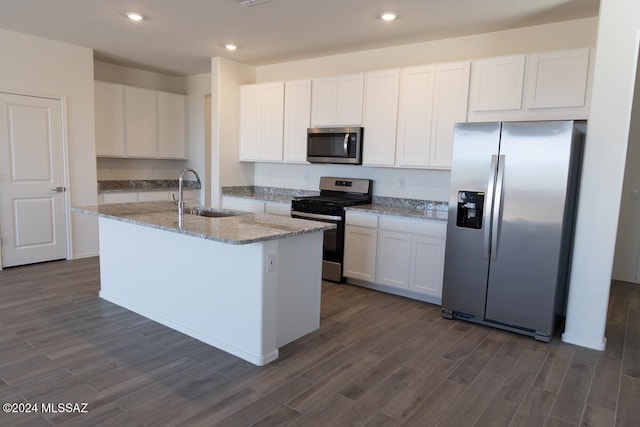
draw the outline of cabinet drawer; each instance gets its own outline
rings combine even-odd
[[[436,236],[445,237],[446,233],[446,223],[442,222],[417,219],[411,219],[389,216],[380,216],[379,223],[379,228],[383,230],[387,230],[405,232],[416,234],[422,234]]]
[[[378,228],[378,216],[374,214],[361,213],[352,211],[346,211],[346,225],[352,225],[364,227],[374,228]]]

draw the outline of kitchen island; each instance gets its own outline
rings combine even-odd
[[[179,223],[176,205],[170,202],[151,202],[107,205],[74,208],[75,212],[99,216],[101,288],[100,297],[257,365],[264,365],[278,358],[278,348],[319,328],[323,232],[335,225],[280,216],[203,209],[200,214],[227,215],[214,218],[185,213]]]

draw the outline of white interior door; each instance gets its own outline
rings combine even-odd
[[[59,100],[0,93],[0,226],[2,266],[5,267],[67,258],[67,230],[65,193],[63,135],[61,104]]]

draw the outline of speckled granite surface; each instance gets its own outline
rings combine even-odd
[[[374,196],[372,205],[363,205],[345,208],[356,210],[365,211],[377,214],[413,218],[442,221],[446,221],[448,213],[448,203],[444,202],[416,199],[398,198]],[[240,197],[268,201],[275,201],[287,203],[296,197],[319,195],[319,191],[299,190],[270,187],[246,186],[244,187],[222,187],[222,194],[235,197]]]
[[[408,199],[384,197],[376,197],[373,198],[373,204],[348,207],[347,210],[362,211],[383,215],[396,216],[419,219],[442,221],[447,221],[448,211],[448,203],[444,202],[415,199]]]
[[[143,203],[114,204],[97,206],[75,207],[73,211],[100,217],[108,218],[130,223],[225,243],[234,244],[246,244],[283,238],[335,228],[333,224],[266,214],[255,214],[243,212],[226,210],[216,210],[214,211],[231,213],[233,216],[217,218],[210,218],[187,214],[183,215],[183,222],[181,228],[178,223],[178,216],[175,204],[171,202],[147,202]]]
[[[178,180],[106,180],[98,181],[98,193],[134,191],[164,191],[177,190],[179,185]],[[184,189],[199,189],[200,187],[197,181],[192,181],[184,180]]]
[[[319,191],[303,190],[292,189],[273,187],[251,186],[231,186],[229,187],[222,187],[222,195],[260,200],[288,203],[295,197],[306,197],[319,195]]]

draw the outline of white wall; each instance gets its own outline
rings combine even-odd
[[[31,95],[39,95],[57,98],[66,97],[66,113],[69,187],[70,206],[95,205],[97,196],[96,189],[96,175],[94,121],[94,99],[93,82],[94,78],[93,53],[90,49],[10,31],[0,29],[0,55],[2,62],[0,69],[0,91]],[[72,245],[74,258],[94,255],[98,254],[97,221],[94,217],[72,213],[71,220]]]
[[[593,18],[583,19],[470,36],[403,45],[380,49],[375,49],[257,67],[256,72],[257,82],[299,79],[314,77],[321,77],[356,72],[441,62],[514,54],[594,46],[596,41],[598,18]]]
[[[588,126],[580,193],[565,332],[562,337],[564,341],[593,348],[604,348],[606,340],[604,336],[617,227],[635,83],[640,33],[640,2],[636,0],[601,0],[592,100]]]
[[[253,184],[253,164],[239,162],[239,150],[238,146],[239,134],[239,87],[243,84],[255,82],[255,71],[253,67],[218,57],[212,58],[211,77],[212,98],[211,103],[211,181],[211,205],[215,207],[220,206],[221,195],[220,186],[240,186]]]
[[[210,180],[206,180],[206,164],[205,143],[206,139],[205,130],[206,124],[211,121],[210,112],[205,110],[205,102],[206,96],[211,94],[211,74],[203,74],[188,76],[184,78],[186,85],[186,92],[188,95],[188,115],[189,119],[188,126],[189,143],[188,148],[188,159],[185,166],[195,169],[201,177],[202,185],[201,197],[209,193],[209,186]]]
[[[633,199],[633,191],[640,192],[640,170],[637,166],[640,161],[640,70],[637,70],[636,75],[634,99],[633,104],[624,180],[622,195],[613,271],[613,279],[631,282],[640,282],[640,277],[638,269],[640,258],[640,199]]]
[[[584,19],[450,39],[411,44],[381,49],[376,49],[257,67],[256,76],[258,82],[310,78],[396,67],[523,53],[595,46],[598,22],[597,18]],[[375,180],[374,195],[447,201],[450,176],[449,171],[382,168],[326,165],[288,165],[268,163],[255,163],[254,185],[317,190],[320,175],[370,178]],[[398,184],[401,179],[405,179],[405,189],[401,190]]]
[[[175,77],[133,68],[106,63],[98,61],[94,61],[94,76],[95,80],[103,81],[140,87],[149,89],[180,93],[185,94],[187,89],[187,83],[184,77]]]

